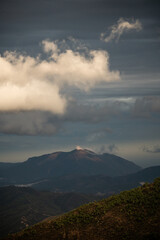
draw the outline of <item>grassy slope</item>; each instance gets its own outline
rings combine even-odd
[[[92,203],[82,206],[75,210],[71,211],[71,212],[51,220],[45,221],[23,231],[9,237],[8,240],[14,239],[19,240],[19,239],[36,240],[51,240],[60,240],[64,239],[75,240],[118,240],[125,239],[134,240],[143,239],[151,240],[160,239],[160,177],[152,184],[147,184],[142,187],[120,193],[120,194],[101,201]]]

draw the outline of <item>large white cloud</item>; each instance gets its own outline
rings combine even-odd
[[[131,20],[130,22],[126,20],[125,20],[122,18],[120,18],[117,23],[118,24],[116,24],[112,26],[111,27],[111,31],[108,37],[106,32],[102,33],[101,34],[101,40],[106,41],[104,42],[109,42],[114,39],[116,39],[118,41],[121,35],[125,32],[132,30],[136,30],[138,31],[142,29],[142,25],[140,21],[138,20]]]
[[[51,112],[59,114],[63,113],[65,109],[66,101],[60,96],[58,88],[54,85],[52,84],[39,81],[28,82],[25,86],[20,86],[15,84],[9,83],[5,84],[0,87],[0,110],[3,111],[15,111],[24,110],[28,111],[33,110],[51,111]]]
[[[109,66],[109,57],[107,52],[102,50],[94,51],[88,51],[87,56],[79,52],[68,49],[62,52],[57,43],[46,40],[42,41],[43,50],[47,55],[47,59],[43,60],[39,57],[32,57],[15,53],[17,52],[5,52],[3,56],[0,56],[0,107],[0,111],[17,111],[21,110],[25,111],[34,110],[40,110],[49,111],[55,114],[61,114],[65,112],[67,101],[60,93],[61,89],[64,85],[75,86],[85,91],[89,89],[100,82],[108,82],[116,80],[119,80],[120,76],[118,71],[110,71]]]

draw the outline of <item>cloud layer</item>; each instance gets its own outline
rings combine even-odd
[[[108,37],[106,32],[102,33],[101,34],[101,40],[106,41],[104,42],[109,42],[115,39],[117,41],[118,41],[120,37],[124,32],[129,32],[127,31],[133,30],[140,31],[142,28],[142,26],[139,20],[134,20],[130,21],[130,22],[125,20],[122,18],[120,18],[117,23],[116,25],[111,26],[111,32]]]
[[[0,57],[0,70],[1,68],[0,77],[0,111],[27,111],[34,110],[49,111],[55,114],[61,114],[65,112],[67,100],[60,92],[65,85],[70,86],[74,86],[86,91],[100,82],[107,82],[119,80],[120,76],[118,71],[110,71],[109,66],[109,57],[107,51],[97,50],[99,51],[91,50],[86,54],[68,49],[62,52],[57,43],[44,40],[42,43],[43,49],[48,59],[43,60],[39,57],[36,58],[16,53],[17,52],[5,52],[3,56]]]
[[[139,117],[149,117],[153,114],[157,114],[160,113],[160,97],[158,96],[147,96],[145,97],[144,97],[136,99],[134,106],[133,111],[134,116]]]
[[[7,134],[28,135],[53,135],[64,129],[64,124],[72,122],[73,123],[88,123],[95,124],[99,123],[103,121],[108,121],[110,117],[114,117],[120,114],[121,111],[123,111],[123,104],[114,102],[113,103],[107,102],[102,105],[91,104],[93,105],[85,104],[86,103],[81,104],[76,101],[70,100],[67,105],[66,110],[64,114],[54,114],[51,112],[37,111],[33,111],[5,112],[0,113],[0,131]],[[106,127],[105,132],[109,131]]]
[[[160,153],[160,146],[158,145],[154,145],[156,146],[149,146],[151,147],[145,146],[143,147],[143,151],[149,153]]]
[[[155,118],[160,112],[160,97],[147,96],[149,97],[135,98],[133,102],[124,102],[123,99],[109,99],[104,102],[96,103],[98,102],[92,102],[94,103],[84,101],[80,102],[72,99],[68,100],[66,108],[64,114],[56,114],[52,112],[38,111],[33,110],[31,111],[17,111],[7,112],[3,111],[0,115],[0,133],[23,135],[54,135],[60,132],[66,127],[66,124],[71,123],[93,124],[97,125],[100,123],[109,122],[112,118],[115,122],[115,119],[121,119],[123,118],[127,120],[143,118],[148,118],[152,119],[155,114]],[[87,141],[91,142],[103,137],[107,135],[113,133],[106,125],[106,129],[98,130],[88,135]]]

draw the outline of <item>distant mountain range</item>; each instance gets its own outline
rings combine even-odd
[[[112,177],[125,175],[129,174],[134,173],[140,170],[141,168],[135,164],[127,160],[112,154],[105,153],[103,154],[97,154],[89,150],[85,149],[76,149],[70,152],[57,152],[36,157],[29,158],[27,161],[20,163],[0,163],[0,187],[9,184],[18,184],[31,183],[36,181],[40,181],[43,179],[47,179],[55,177],[60,177],[68,175],[84,175],[91,176],[100,174]]]
[[[106,153],[102,154],[98,154],[86,149],[76,149],[70,152],[57,152],[36,157],[29,158],[27,161],[20,163],[0,163],[0,186],[14,185],[19,186],[31,187],[37,190],[45,190],[55,192],[70,192],[89,193],[101,195],[110,195],[114,193],[118,193],[121,191],[130,189],[141,185],[145,182],[152,182],[155,178],[160,176],[160,166],[151,167],[144,169],[142,169],[135,164],[118,156]]]

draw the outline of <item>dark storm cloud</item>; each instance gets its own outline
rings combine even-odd
[[[117,101],[109,102],[111,101],[106,101],[105,103],[99,104],[83,104],[77,102],[77,101],[73,101],[69,104],[66,115],[64,115],[64,119],[67,121],[77,122],[96,123],[103,121],[109,120],[110,118],[121,114],[124,110],[125,111],[127,104],[123,102]]]
[[[108,27],[116,23],[120,17],[128,18],[132,17],[140,19],[144,25],[149,22],[151,31],[155,30],[153,26],[160,22],[159,15],[160,4],[159,1],[143,0],[137,1],[121,0],[117,1],[117,0],[112,1],[98,0],[89,1],[57,0],[52,1],[50,0],[36,0],[32,1],[18,0],[2,0],[0,3],[0,26],[1,38],[0,36],[1,47],[21,47],[26,45],[30,46],[38,42],[47,37],[57,38],[57,36],[63,38],[67,35],[73,35],[74,37],[86,39],[97,39],[100,35],[100,33],[106,31]]]
[[[33,135],[31,136],[38,135],[53,135],[57,133],[62,127],[61,128],[61,123],[58,121],[54,121],[54,124],[50,119],[50,115],[52,114],[40,112],[36,111],[38,112],[21,112],[5,113],[1,113],[0,116],[0,132],[3,133],[7,134],[26,135]]]
[[[155,113],[160,113],[160,97],[156,96],[146,96],[148,97],[139,98],[136,100],[133,111],[133,115],[139,117],[149,117]]]
[[[65,123],[81,123],[79,122],[86,123],[95,124],[100,122],[107,121],[112,117],[120,115],[124,110],[126,104],[119,102],[112,102],[114,103],[107,102],[101,105],[93,104],[95,105],[86,105],[75,102],[77,101],[73,101],[68,104],[67,112],[63,115],[54,115],[50,113],[37,111],[29,112],[23,112],[1,113],[0,116],[0,132],[8,134],[27,135],[54,135],[63,130]]]
[[[75,100],[70,100],[67,107],[66,112],[62,115],[55,115],[49,112],[37,111],[23,112],[1,113],[0,118],[0,133],[23,135],[55,135],[59,133],[65,129],[65,123],[75,123],[79,124],[82,123],[95,125],[104,122],[107,124],[112,120],[116,121],[116,119],[125,119],[125,121],[131,121],[131,118],[135,119],[139,117],[143,119],[150,117],[152,120],[156,119],[155,113],[158,114],[160,113],[160,98],[151,96],[150,97],[138,98],[133,101],[122,99],[117,99],[107,100],[101,103],[80,103]],[[106,127],[102,129],[97,130],[97,129],[90,133],[85,133],[88,134],[88,141],[92,141],[96,138],[101,137],[106,135],[112,133],[111,129]]]
[[[152,146],[148,147],[148,146],[143,147],[143,151],[149,153],[160,153],[160,146],[156,145],[157,146]]]

